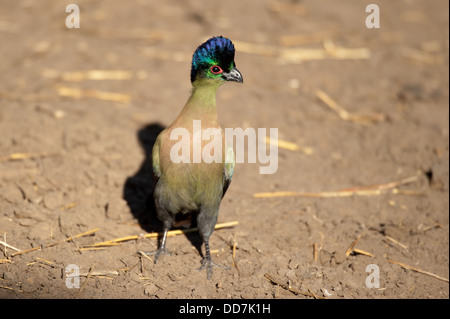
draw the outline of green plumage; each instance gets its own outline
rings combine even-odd
[[[153,148],[152,159],[153,171],[156,183],[153,196],[158,217],[164,225],[164,235],[155,258],[155,263],[161,253],[166,252],[165,246],[167,231],[173,226],[196,218],[198,228],[205,245],[206,254],[202,264],[207,270],[208,279],[212,277],[212,264],[209,249],[209,238],[213,231],[218,217],[220,203],[231,181],[235,165],[233,149],[226,146],[223,131],[221,148],[222,160],[218,162],[207,163],[203,161],[199,163],[176,163],[171,156],[171,150],[178,141],[171,139],[172,132],[180,128],[189,132],[190,139],[189,144],[191,160],[194,155],[194,142],[193,121],[201,121],[202,133],[204,129],[210,128],[222,130],[218,121],[215,98],[217,89],[227,81],[243,82],[241,74],[234,66],[234,47],[230,40],[222,37],[213,37],[198,47],[193,56],[191,79],[193,87],[191,95],[178,117],[159,135]],[[201,150],[211,141],[201,140]]]

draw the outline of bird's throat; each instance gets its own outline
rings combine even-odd
[[[208,81],[204,80],[202,81],[195,81],[193,84],[192,92],[185,106],[180,115],[187,116],[191,118],[196,118],[201,115],[202,118],[206,118],[210,117],[217,118],[216,101],[216,94],[217,90],[221,83],[217,83],[216,81]]]

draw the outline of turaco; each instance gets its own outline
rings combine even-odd
[[[152,162],[155,185],[153,196],[158,219],[163,223],[163,235],[158,249],[155,253],[154,262],[156,263],[160,254],[167,254],[166,246],[167,232],[173,227],[188,223],[195,218],[201,237],[205,246],[205,254],[200,269],[206,269],[208,279],[211,279],[213,266],[217,266],[212,262],[209,245],[209,239],[214,229],[218,218],[220,203],[232,179],[235,164],[233,148],[225,145],[224,135],[217,118],[216,101],[216,91],[223,84],[229,81],[243,83],[243,77],[236,67],[234,59],[235,51],[233,43],[227,38],[220,36],[211,38],[197,48],[193,56],[190,78],[192,85],[192,92],[181,112],[169,126],[159,134],[154,145],[152,153]],[[203,161],[198,162],[173,160],[173,148],[177,142],[175,130],[182,128],[190,133],[190,142],[187,146],[191,153],[190,159],[193,159],[195,133],[193,127],[193,121],[201,121],[202,130],[212,128],[218,130],[221,134],[221,161]],[[202,152],[210,140],[200,139]]]

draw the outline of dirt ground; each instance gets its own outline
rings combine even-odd
[[[0,298],[300,298],[356,298],[449,298],[449,2],[443,0],[365,1],[343,0],[263,1],[87,0],[2,0],[0,16],[0,241]],[[221,205],[219,223],[238,221],[236,226],[214,231],[210,242],[214,261],[231,269],[214,269],[213,278],[207,282],[205,271],[197,271],[202,257],[197,248],[201,242],[196,233],[169,237],[167,246],[174,254],[161,257],[156,265],[137,252],[156,250],[157,240],[142,235],[162,230],[146,200],[153,187],[148,160],[156,135],[176,117],[190,93],[190,59],[195,48],[213,34],[227,36],[236,43],[236,63],[244,78],[244,85],[226,84],[219,89],[217,99],[219,118],[223,128],[278,128],[279,139],[296,144],[297,151],[279,147],[277,173],[270,175],[259,175],[260,163],[237,164],[233,181]],[[380,28],[366,28],[366,5],[376,2],[380,10]],[[80,5],[80,28],[66,28],[66,4]],[[87,249],[92,244],[134,234],[139,237],[115,246]],[[345,111],[339,113],[317,96],[317,90],[323,91]],[[297,196],[255,198],[257,193],[296,191]],[[72,73],[91,70],[114,71],[117,78],[93,78],[95,73]],[[79,268],[79,287],[70,288],[75,279],[68,276],[68,264]],[[339,191],[350,188],[356,191],[350,197]],[[347,256],[346,251],[358,237],[352,253]]]

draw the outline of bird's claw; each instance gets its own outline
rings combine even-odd
[[[201,260],[202,266],[199,268],[198,269],[199,271],[205,269],[206,267],[207,275],[207,279],[210,280],[212,276],[212,268],[215,267],[225,269],[230,269],[230,267],[222,265],[218,265],[213,262],[212,261],[210,258],[206,258],[206,257]]]
[[[156,264],[158,259],[160,255],[172,255],[172,252],[169,251],[165,248],[160,248],[156,251],[150,252],[145,252],[143,253],[149,256],[154,256],[154,264]]]

